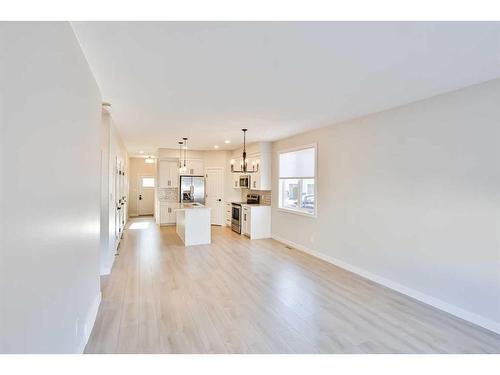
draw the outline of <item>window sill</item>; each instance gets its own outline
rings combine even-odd
[[[295,214],[298,215],[307,217],[311,218],[315,218],[317,217],[316,212],[312,213],[308,213],[304,211],[296,210],[292,209],[284,208],[279,207],[277,210],[282,212]]]

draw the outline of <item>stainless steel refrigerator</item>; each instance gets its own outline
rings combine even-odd
[[[180,202],[183,203],[195,203],[205,204],[205,182],[203,176],[180,176]]]

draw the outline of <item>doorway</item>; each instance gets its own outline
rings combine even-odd
[[[224,172],[222,168],[207,168],[206,171],[206,188],[205,205],[211,208],[211,225],[222,225],[224,220],[223,190]]]
[[[154,198],[155,184],[155,180],[154,176],[139,176],[138,181],[139,186],[138,189],[138,215],[142,216],[147,215],[153,215],[154,211]]]

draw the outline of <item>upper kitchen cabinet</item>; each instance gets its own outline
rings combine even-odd
[[[232,176],[233,185],[231,186],[234,188],[241,188],[240,183],[240,176],[245,175],[242,173],[233,173]],[[231,160],[232,164],[233,165],[235,170],[241,170],[242,168],[242,158],[236,158]]]
[[[202,176],[204,175],[204,164],[203,160],[199,159],[188,159],[186,162],[187,172],[181,174],[185,175],[189,175]]]
[[[231,165],[233,166],[235,170],[242,170],[243,164],[241,156],[240,158],[235,158],[231,160]]]
[[[267,142],[261,142],[259,143],[255,143],[247,146],[247,173],[250,177],[250,184],[249,188],[253,190],[271,190],[271,143]],[[235,170],[242,170],[242,160],[241,156],[242,149],[234,151],[232,155],[233,157],[232,161]],[[235,173],[233,181],[233,188],[239,188],[243,187],[239,183],[239,177],[245,173]],[[258,171],[252,173],[252,170],[256,170],[258,166]]]
[[[239,188],[239,179],[240,175],[235,173],[234,174],[233,172],[232,177],[233,188]]]
[[[247,170],[252,171],[252,169],[257,169],[258,165],[258,171],[250,174],[250,182],[252,190],[271,190],[271,154],[266,152],[264,153],[254,154],[249,156],[247,166]]]
[[[159,168],[158,175],[159,173],[158,182],[158,186],[161,188],[176,188],[179,186],[179,182],[178,161],[174,160],[160,160],[159,164]]]

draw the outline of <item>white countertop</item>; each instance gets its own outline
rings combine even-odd
[[[175,211],[179,210],[194,209],[211,209],[199,203],[181,203],[179,206],[179,208],[176,208]]]

